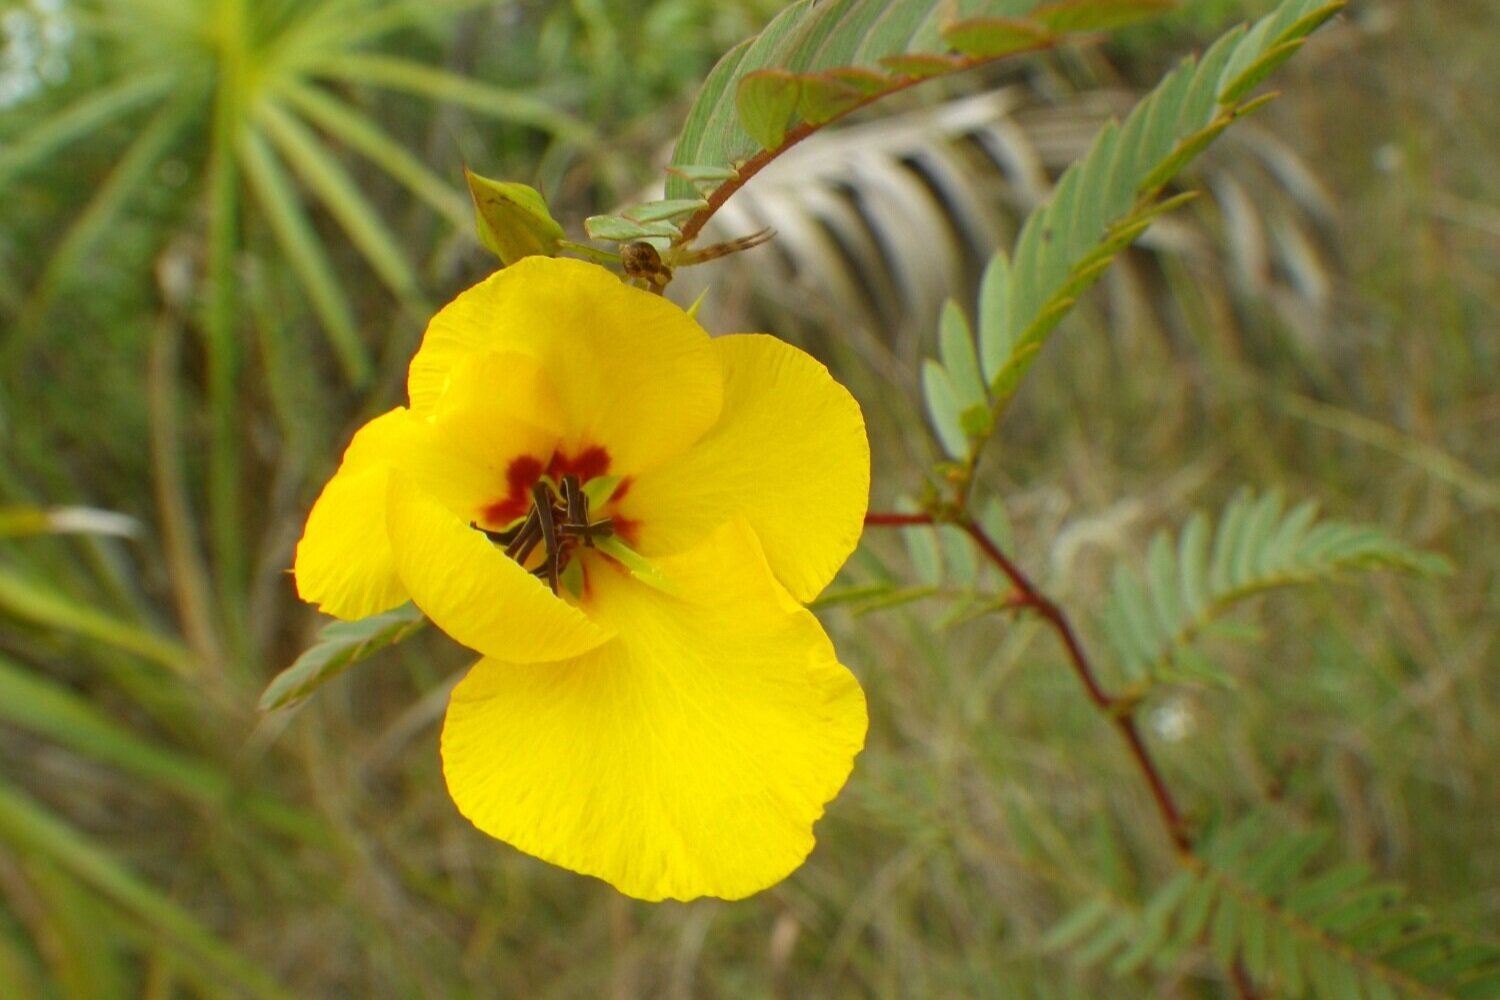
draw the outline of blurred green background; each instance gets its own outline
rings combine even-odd
[[[538,184],[571,228],[651,183],[694,89],[716,57],[776,12],[768,0],[575,0],[571,3],[361,0],[10,0],[0,8],[0,997],[991,997],[1228,995],[1210,964],[1115,983],[1039,946],[1056,917],[1101,884],[1128,901],[1159,880],[1171,860],[1143,787],[1042,630],[993,615],[956,622],[942,599],[858,615],[836,606],[822,616],[871,698],[871,739],[807,866],[747,903],[639,904],[481,837],[451,807],[439,773],[436,730],[465,652],[425,634],[359,666],[292,711],[261,717],[257,694],[316,634],[285,573],[307,508],[359,420],[393,404],[427,314],[491,267],[474,240],[459,169]],[[1455,559],[1457,574],[1432,583],[1385,578],[1269,599],[1249,617],[1265,641],[1215,648],[1238,687],[1157,694],[1144,719],[1165,770],[1196,817],[1267,802],[1336,829],[1338,853],[1368,861],[1440,912],[1483,933],[1500,926],[1500,685],[1495,674],[1500,477],[1500,172],[1500,10],[1477,0],[1359,0],[1277,77],[1284,94],[1257,122],[1285,165],[1268,191],[1209,170],[1210,197],[1181,223],[1189,242],[1140,250],[1124,285],[1101,289],[1061,331],[1004,425],[980,477],[1008,506],[1018,558],[1084,623],[1099,605],[1110,562],[1245,484],[1320,499],[1334,516],[1376,523]],[[904,94],[894,110],[920,116],[991,85],[1025,88],[1020,139],[1040,150],[1081,97],[1149,87],[1170,62],[1265,3],[1205,0],[1106,44]],[[893,329],[848,330],[786,315],[787,327],[856,388],[873,426],[877,506],[917,491],[932,458],[915,396],[917,357],[930,352],[937,313],[920,310]],[[703,275],[743,322],[775,323],[791,260],[764,251]],[[854,584],[923,572],[899,536],[871,538],[845,575]],[[983,256],[974,252],[943,293],[964,297]],[[1302,229],[1268,214],[1273,195],[1301,210]],[[769,297],[736,291],[769,279]]]

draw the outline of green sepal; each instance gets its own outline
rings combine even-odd
[[[465,168],[465,177],[475,206],[476,226],[480,242],[507,266],[527,256],[556,256],[565,235],[564,229],[551,215],[545,200],[536,189],[518,182],[497,181],[482,177]]]
[[[705,287],[686,310],[688,317],[696,321],[699,312],[706,299],[709,289]]]

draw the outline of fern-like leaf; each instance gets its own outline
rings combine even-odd
[[[1157,200],[1164,186],[1236,119],[1259,103],[1247,99],[1253,87],[1301,46],[1306,36],[1343,6],[1342,0],[1289,0],[1249,28],[1242,26],[1219,39],[1200,59],[1185,59],[1119,124],[1104,128],[1087,154],[1064,173],[1046,206],[1032,214],[1020,234],[1010,261],[991,264],[1003,286],[992,291],[980,324],[980,354],[984,375],[1000,406],[1008,399],[1042,343],[1080,295],[1158,215],[1176,205],[1177,199]]]
[[[1068,0],[1067,4],[1017,0],[975,0],[959,5],[947,0],[801,0],[786,7],[760,34],[729,51],[709,74],[688,116],[672,157],[667,193],[669,199],[705,198],[709,203],[686,219],[675,242],[690,242],[722,202],[764,164],[813,131],[880,97],[935,76],[955,72],[1011,55],[1058,44],[1065,36],[1112,27],[1168,8],[1169,0]]]
[[[1238,960],[1258,987],[1292,1000],[1382,1000],[1405,997],[1433,1000],[1483,1000],[1500,997],[1500,945],[1478,941],[1435,923],[1425,909],[1405,902],[1402,887],[1375,878],[1365,866],[1354,864],[1318,865],[1327,837],[1323,831],[1290,830],[1266,816],[1258,815],[1219,830],[1137,911],[1103,895],[1092,897],[1060,920],[1046,941],[1082,964],[1109,963],[1114,975],[1128,975],[1148,964],[1163,971],[1175,967],[1186,953],[1205,944],[1226,968]]]
[[[1150,542],[1144,573],[1118,565],[1102,616],[1104,631],[1125,674],[1132,678],[1225,680],[1192,646],[1232,607],[1251,596],[1274,589],[1334,580],[1352,570],[1387,569],[1426,575],[1445,573],[1449,565],[1440,557],[1410,547],[1377,528],[1332,521],[1318,521],[1316,505],[1308,501],[1288,510],[1280,494],[1274,491],[1258,497],[1244,492],[1230,502],[1214,526],[1202,512],[1194,513],[1176,540],[1164,530]]]
[[[1288,0],[1249,29],[1242,27],[1224,36],[1199,60],[1188,58],[1162,81],[1119,126],[1112,122],[1100,132],[1089,152],[1064,172],[1046,205],[1031,213],[1021,231],[1011,259],[998,252],[987,267],[981,292],[978,352],[982,376],[993,398],[988,412],[961,422],[964,407],[954,391],[960,376],[944,363],[926,362],[922,388],[930,419],[945,451],[954,459],[967,460],[976,451],[1048,335],[1073,306],[1080,294],[1103,274],[1117,255],[1142,235],[1154,219],[1192,195],[1157,200],[1164,186],[1251,106],[1245,102],[1252,87],[1301,45],[1304,37],[1341,7],[1343,0]],[[957,307],[950,300],[944,315],[945,328]]]

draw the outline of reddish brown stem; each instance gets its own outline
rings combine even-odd
[[[1005,575],[1017,592],[1016,606],[1029,608],[1042,617],[1056,634],[1064,647],[1069,661],[1091,701],[1111,722],[1120,733],[1150,790],[1159,815],[1176,850],[1186,853],[1193,849],[1192,837],[1173,796],[1140,733],[1132,711],[1133,703],[1128,699],[1112,696],[1104,689],[1068,618],[1058,605],[1040,591],[1014,561],[1009,558],[979,524],[965,513],[951,522],[967,533],[988,559]],[[939,523],[931,514],[868,513],[865,520],[866,526],[906,526]]]
[[[1234,986],[1241,1000],[1260,1000],[1261,995],[1256,989],[1242,960],[1236,959],[1231,969],[1231,978]]]
[[[930,514],[922,513],[872,513],[866,513],[865,522],[866,526],[904,526],[932,524],[933,520]]]
[[[995,56],[951,56],[951,68],[943,73],[923,76],[910,75],[893,77],[890,87],[865,96],[851,103],[837,114],[817,123],[803,122],[787,130],[780,144],[772,149],[762,149],[739,165],[736,176],[721,184],[708,195],[706,205],[692,214],[681,227],[681,235],[674,244],[684,246],[690,243],[714,214],[759,171],[794,145],[818,130],[878,100],[926,81],[988,63],[1056,46],[1058,40],[1054,38]]]

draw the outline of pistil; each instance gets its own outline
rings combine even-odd
[[[566,567],[572,551],[580,542],[586,547],[595,547],[595,540],[614,534],[611,519],[590,520],[589,503],[576,474],[562,476],[560,498],[547,481],[539,480],[531,487],[532,505],[525,518],[517,525],[502,531],[483,529],[476,522],[471,525],[495,543],[504,545],[506,555],[524,566],[539,544],[543,547],[544,557],[542,563],[530,572],[547,582],[554,594],[558,594],[561,574]]]

